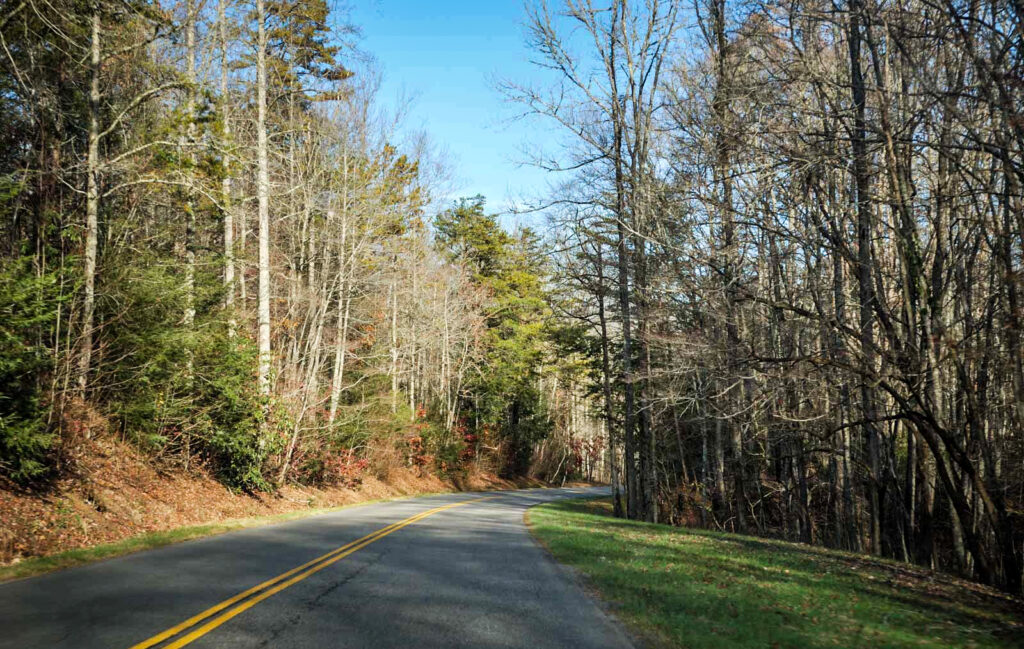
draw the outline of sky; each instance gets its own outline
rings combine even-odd
[[[503,213],[506,223],[531,223],[536,217],[508,215],[513,204],[522,204],[522,199],[542,197],[553,175],[522,163],[528,156],[522,151],[549,143],[555,132],[534,120],[513,120],[520,110],[507,102],[494,85],[497,78],[523,82],[537,79],[541,72],[529,62],[529,52],[524,43],[523,30],[524,12],[521,0],[352,0],[350,20],[363,33],[358,47],[376,59],[384,75],[379,99],[386,105],[397,106],[403,96],[412,100],[406,121],[408,131],[425,131],[434,144],[446,150],[453,174],[451,201],[460,196],[485,195],[489,211]]]

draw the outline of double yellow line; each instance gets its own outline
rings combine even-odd
[[[187,645],[262,601],[378,540],[402,528],[439,512],[470,503],[493,498],[492,496],[462,501],[434,508],[387,526],[255,586],[219,603],[180,623],[131,647],[130,649],[148,649],[176,636],[189,629],[193,630],[161,648],[176,649]]]

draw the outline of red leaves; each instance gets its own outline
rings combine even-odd
[[[305,448],[297,448],[294,453],[292,477],[303,484],[333,485],[354,488],[361,484],[363,475],[369,466],[369,460],[357,456],[355,452],[348,449],[339,451]]]
[[[408,447],[408,456],[407,460],[409,465],[422,468],[426,466],[431,462],[433,458],[425,452],[423,436],[416,435],[407,439],[406,443]],[[419,428],[420,424],[415,427]]]

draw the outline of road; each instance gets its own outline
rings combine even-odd
[[[366,505],[264,527],[248,529],[117,558],[30,579],[0,585],[0,647],[24,649],[65,647],[77,649],[273,648],[527,648],[564,647],[624,649],[632,646],[628,638],[531,537],[522,520],[526,508],[556,499],[604,493],[601,489],[541,489],[477,494],[460,493]]]

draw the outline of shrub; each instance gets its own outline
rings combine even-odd
[[[221,284],[218,276],[208,270],[197,275],[195,300],[196,316],[192,329],[180,326],[186,302],[180,275],[174,268],[141,256],[130,269],[122,269],[124,281],[109,281],[105,318],[116,318],[118,326],[105,332],[103,340],[111,360],[102,370],[107,379],[100,396],[118,420],[124,433],[149,451],[158,451],[170,458],[206,460],[218,478],[229,487],[247,492],[273,488],[265,477],[268,459],[280,450],[280,440],[262,426],[265,404],[257,389],[258,353],[254,342],[242,335],[228,336],[227,313],[221,308]],[[117,314],[108,311],[117,304]]]
[[[25,484],[44,478],[53,469],[54,451],[56,436],[46,423],[45,388],[46,376],[51,369],[52,351],[47,343],[52,339],[60,300],[58,273],[37,274],[32,267],[32,258],[24,257],[0,266],[0,473],[19,483]]]

